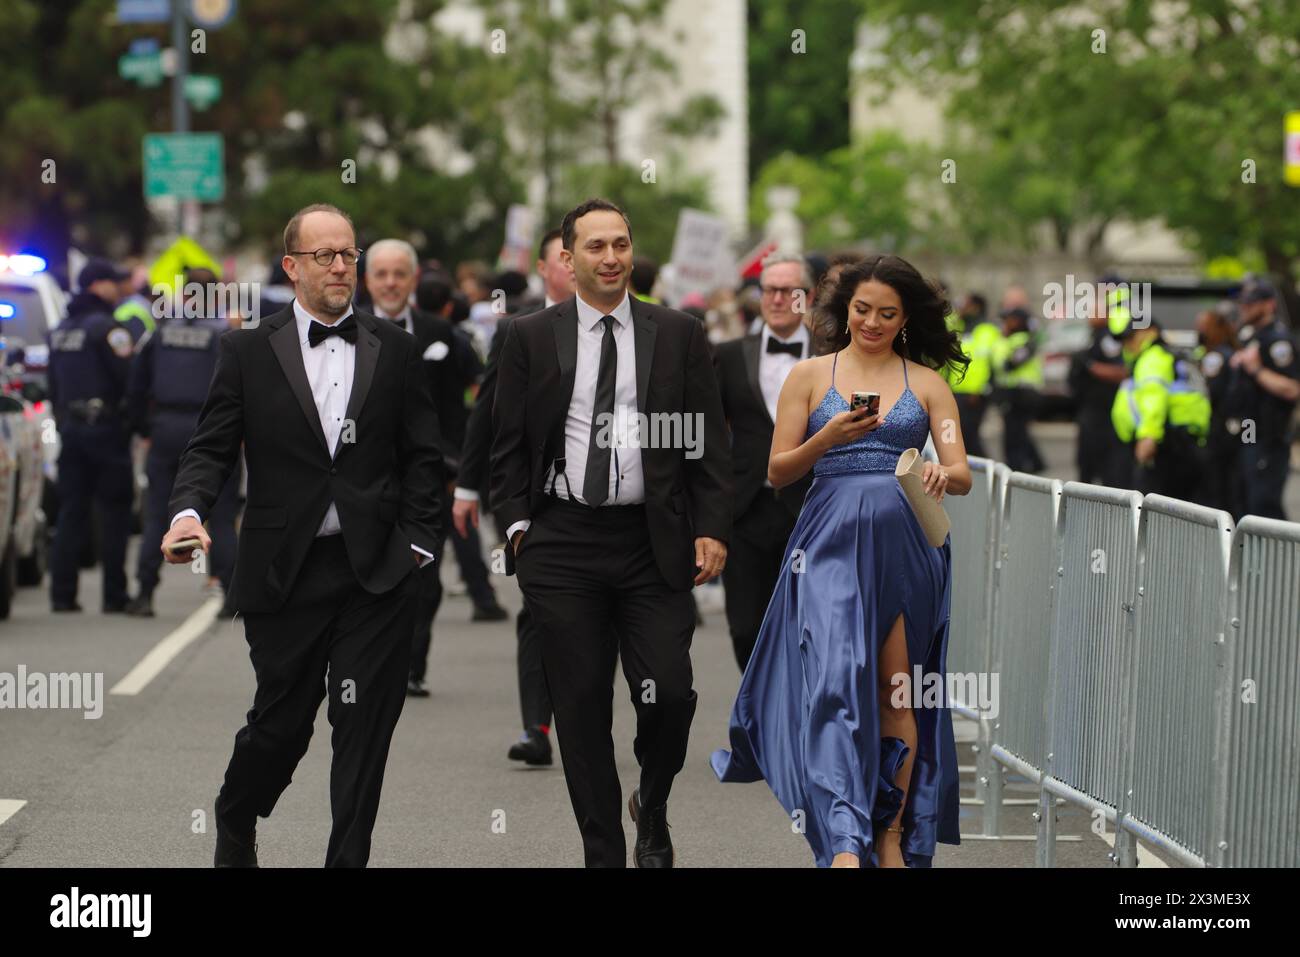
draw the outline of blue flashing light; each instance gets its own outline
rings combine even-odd
[[[4,302],[0,302],[0,320],[9,319],[13,318],[16,314],[16,308],[12,303]]]

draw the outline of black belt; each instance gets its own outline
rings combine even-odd
[[[88,424],[95,424],[102,421],[116,420],[117,412],[115,408],[103,399],[97,397],[92,399],[82,400],[72,400],[63,405],[60,413],[69,418]]]

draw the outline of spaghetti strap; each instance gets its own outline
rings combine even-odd
[[[904,366],[905,390],[910,390],[910,384],[908,383],[907,368],[907,362],[906,358],[903,358]]]
[[[834,388],[835,380],[835,371],[838,358],[838,352],[836,352],[833,357],[832,372],[831,388]]]

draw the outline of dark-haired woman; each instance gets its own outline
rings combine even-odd
[[[924,487],[936,499],[969,492],[971,482],[954,395],[936,368],[965,365],[958,338],[943,321],[949,307],[940,293],[907,262],[895,256],[877,256],[845,267],[822,304],[818,330],[827,353],[796,364],[781,393],[767,474],[780,489],[812,469],[815,478],[785,552],[783,567],[734,705],[730,729],[731,751],[715,751],[711,765],[721,781],[766,781],[809,842],[818,866],[929,866],[938,841],[958,844],[958,775],[945,676],[950,595],[950,543],[930,546],[893,472],[900,454],[933,438],[940,462],[925,465]],[[937,708],[915,688],[913,667],[945,686]],[[880,393],[879,414],[849,408],[855,390]]]

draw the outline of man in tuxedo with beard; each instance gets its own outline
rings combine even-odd
[[[454,330],[449,320],[413,307],[410,302],[418,281],[418,259],[415,249],[403,239],[382,239],[370,246],[365,257],[365,283],[374,304],[375,315],[414,335],[429,379],[438,415],[440,450],[448,478],[453,480],[459,463],[468,415],[464,392],[473,381],[458,361]],[[436,564],[421,572],[421,596],[417,609],[407,694],[414,697],[429,697],[425,679],[434,622],[445,594]],[[507,614],[500,608],[476,539],[473,548],[456,548],[455,553],[475,607],[474,620],[502,620]],[[449,481],[443,497],[443,529],[451,525],[451,493],[454,481]]]
[[[256,680],[253,705],[239,731],[216,806],[216,866],[256,866],[255,818],[269,815],[307,749],[320,701],[328,695],[333,752],[330,787],[333,823],[325,866],[366,865],[391,737],[405,699],[419,564],[431,562],[440,548],[443,475],[433,400],[416,340],[387,321],[353,309],[357,257],[354,228],[345,212],[321,203],[296,213],[285,229],[283,265],[296,291],[289,308],[222,337],[217,367],[195,432],[181,460],[170,504],[174,518],[162,546],[168,562],[187,562],[192,549],[170,547],[192,538],[206,551],[211,542],[202,525],[244,447],[247,470],[247,495],[233,586],[233,607],[242,614]]]
[[[569,211],[561,226],[564,261],[575,273],[576,298],[512,322],[501,355],[493,413],[495,433],[490,459],[493,508],[507,529],[506,572],[517,575],[526,602],[542,634],[542,659],[554,707],[566,780],[589,866],[626,866],[626,847],[620,819],[621,794],[611,733],[613,669],[620,656],[637,716],[635,754],[642,771],[628,807],[637,830],[633,861],[640,867],[671,867],[674,859],[666,815],[672,780],[683,764],[696,703],[689,651],[695,625],[691,587],[716,577],[724,567],[730,526],[731,468],[729,446],[705,331],[691,316],[628,296],[633,254],[631,227],[622,211],[607,200],[592,199]]]
[[[778,578],[786,546],[812,480],[811,473],[785,489],[774,489],[767,476],[778,398],[787,376],[797,362],[811,356],[810,334],[805,321],[811,302],[813,282],[805,261],[796,256],[774,256],[765,262],[760,278],[762,331],[715,346],[715,366],[725,414],[731,431],[734,475],[733,528],[726,568],[723,574],[727,618],[735,656],[742,672],[746,666]]]
[[[522,303],[516,315],[503,317],[498,324],[467,430],[462,463],[454,494],[453,519],[456,534],[463,536],[478,526],[480,506],[489,511],[488,461],[492,438],[492,408],[496,393],[497,373],[500,355],[509,327],[518,315],[526,315],[571,299],[574,294],[573,271],[562,262],[562,235],[558,228],[544,234],[539,246],[536,270],[543,283],[544,301]],[[524,735],[509,748],[507,758],[535,766],[547,766],[553,764],[553,751],[549,736],[553,710],[542,664],[540,636],[525,602],[516,620],[518,682]],[[506,528],[498,523],[501,540],[506,541]]]

